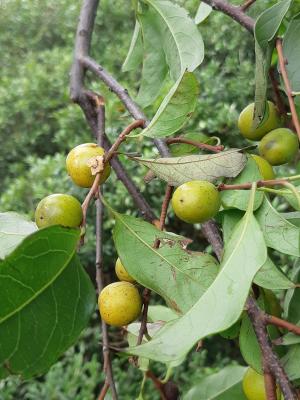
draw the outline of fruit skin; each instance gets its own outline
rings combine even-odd
[[[219,192],[213,184],[207,181],[191,181],[183,184],[176,189],[172,198],[172,206],[177,217],[186,222],[191,223],[198,223],[203,222],[215,216],[219,209],[221,204],[221,198]]]
[[[244,393],[248,400],[267,400],[266,394],[265,393],[264,376],[259,374],[253,369],[250,366],[246,371],[243,380],[242,384]],[[281,395],[280,396],[280,391],[278,387],[277,388],[277,400],[279,400]]]
[[[118,258],[115,265],[115,271],[117,276],[120,281],[125,281],[133,283],[135,282],[134,278],[129,275],[122,263],[120,259],[121,258]]]
[[[258,147],[260,155],[268,161],[272,165],[281,165],[289,162],[293,160],[297,153],[299,149],[298,138],[290,129],[286,128],[280,128],[271,131],[261,140]]]
[[[107,324],[115,326],[124,326],[136,320],[141,311],[142,304],[141,297],[136,287],[131,283],[122,281],[110,284],[103,289],[100,294],[98,300],[98,305],[101,317]]]
[[[91,168],[86,164],[91,158],[104,155],[105,151],[103,148],[94,143],[85,143],[80,145],[79,145],[72,149],[67,156],[66,161],[66,165],[67,171],[74,183],[79,186],[87,188],[92,186],[95,178],[91,172]],[[106,181],[110,174],[110,166],[108,163],[104,168],[102,175],[101,174],[100,184]]]
[[[255,129],[252,128],[253,120],[254,107],[254,103],[249,104],[246,108],[244,108],[240,114],[238,121],[238,127],[242,135],[246,138],[254,141],[259,140],[266,134],[270,131],[279,127],[280,125],[280,119],[276,108],[274,104],[270,101],[267,102],[269,109],[269,113],[268,117],[262,125]]]
[[[52,194],[42,199],[38,204],[35,213],[35,220],[38,227],[41,228],[53,225],[61,225],[67,227],[79,227],[81,223],[83,217],[81,205],[79,201],[75,197],[65,194]]]
[[[258,166],[260,172],[264,180],[270,180],[275,179],[275,175],[272,167],[268,161],[258,155],[252,154],[251,156],[255,161]]]

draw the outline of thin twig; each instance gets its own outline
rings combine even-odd
[[[165,395],[163,388],[164,385],[163,384],[154,374],[152,371],[148,370],[146,373],[146,376],[150,379],[151,379],[154,385],[160,394],[162,400],[168,400]]]
[[[300,326],[298,326],[294,324],[282,319],[275,316],[270,315],[266,314],[265,319],[266,323],[269,324],[276,326],[280,328],[286,329],[291,332],[295,334],[300,336]]]
[[[198,148],[214,152],[220,152],[224,150],[224,146],[223,145],[219,145],[215,146],[203,143],[198,142],[193,140],[187,139],[183,137],[173,137],[175,138],[170,138],[166,139],[166,144],[171,144],[180,143],[189,144],[194,146]]]
[[[300,141],[300,124],[295,105],[294,100],[294,99],[291,87],[286,68],[286,64],[289,62],[284,57],[282,44],[282,40],[281,38],[277,38],[276,42],[276,46],[280,68],[280,72],[284,81],[285,89],[288,99],[292,117],[293,123],[297,133],[299,139]]]
[[[264,367],[264,379],[266,398],[268,400],[277,400],[276,386],[276,382],[273,376],[270,372],[268,366]]]
[[[232,190],[250,190],[252,185],[252,182],[245,182],[247,183],[235,184],[226,184],[222,183],[218,185],[218,189],[219,191]],[[270,180],[260,180],[256,182],[257,184],[257,188],[266,187],[272,187],[277,185],[281,185],[286,186],[287,180],[281,179],[274,179]]]
[[[98,400],[104,400],[110,386],[108,382],[106,380],[104,384],[105,385],[103,385],[100,393],[98,397]]]
[[[247,0],[239,7],[240,11],[244,12],[254,4],[256,0]]]
[[[227,15],[237,22],[251,33],[253,33],[254,26],[255,22],[252,18],[245,14],[240,8],[233,5],[224,0],[203,0],[203,2],[209,5],[215,10],[219,11]]]
[[[97,292],[98,296],[102,290],[104,286],[103,271],[102,269],[103,265],[103,218],[104,220],[103,212],[104,210],[102,202],[98,198],[96,202],[96,273]],[[103,345],[102,347],[104,363],[103,364],[103,368],[106,376],[106,380],[102,391],[100,391],[104,393],[103,400],[106,393],[104,389],[108,384],[111,390],[113,400],[117,400],[118,398],[116,390],[114,381],[110,355],[109,344],[108,330],[107,325],[103,319],[101,320],[102,334]],[[98,119],[99,124],[97,142],[99,143],[103,142],[105,125],[105,111],[101,106],[98,109],[99,112]],[[98,185],[97,189],[100,193],[100,189]],[[99,174],[96,176],[100,176]]]

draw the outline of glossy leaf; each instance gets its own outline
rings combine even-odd
[[[221,265],[221,269],[215,280],[193,307],[182,317],[166,324],[149,343],[129,349],[130,353],[163,362],[170,362],[174,365],[178,365],[193,345],[206,336],[223,331],[231,326],[237,321],[241,314],[249,292],[253,278],[259,269],[266,261],[267,253],[262,233],[253,215],[254,191],[253,191],[246,214],[235,229],[230,241],[225,248],[224,258]]]
[[[171,135],[181,129],[186,122],[190,117],[196,106],[199,92],[199,86],[196,78],[194,74],[189,72],[183,72],[178,79],[162,102],[156,113],[149,124],[140,134],[151,137],[165,137]]]
[[[241,366],[233,365],[231,366],[227,366],[218,372],[214,374],[204,377],[192,388],[183,396],[183,400],[247,400],[242,389],[242,380],[247,368]]]
[[[283,52],[285,57],[288,61],[286,68],[288,76],[291,86],[293,92],[300,92],[300,34],[299,36],[300,28],[300,12],[291,20],[287,28],[287,30],[284,36],[283,45]]]
[[[170,1],[162,0],[145,0],[154,9],[161,20],[161,25],[163,30],[162,35],[162,45],[166,55],[166,59],[169,66],[172,79],[176,82],[185,70],[192,72],[200,65],[204,57],[204,47],[202,37],[195,24],[188,15],[185,9]]]
[[[144,12],[138,15],[143,37],[143,63],[142,76],[138,95],[136,100],[142,107],[146,107],[154,102],[163,86],[168,72],[168,68],[163,47],[161,45],[162,39],[160,31],[159,21],[157,18],[156,12],[150,7]]]
[[[137,20],[135,26],[131,40],[130,46],[125,60],[122,66],[122,70],[125,72],[127,71],[136,70],[138,66],[142,63],[143,57],[143,47],[141,31],[140,25],[138,21]]]
[[[256,73],[255,79],[256,83],[255,92],[255,101],[254,124],[256,127],[264,120],[266,108],[266,100],[268,72],[271,62],[271,56],[274,45],[273,41],[284,17],[290,6],[292,0],[282,0],[266,10],[257,18],[254,29],[256,61]]]
[[[272,260],[268,257],[264,265],[260,269],[257,273],[254,279],[254,283],[261,287],[268,289],[274,290],[283,289],[289,289],[295,287],[295,285],[286,275],[280,268],[276,266]],[[226,210],[222,212],[222,223],[223,239],[225,244],[229,241],[235,227],[243,215],[242,211],[234,209],[230,210]]]
[[[0,213],[0,258],[4,258],[14,250],[25,237],[37,230],[37,226],[34,222],[30,221],[25,217],[18,214],[14,212],[7,212],[5,213]]]
[[[76,248],[80,234],[79,230],[65,228],[55,226],[40,230],[29,236],[0,264],[0,299],[1,303],[0,318],[0,370],[8,369],[10,373],[19,374],[26,378],[45,372],[69,346],[73,344],[87,324],[95,305],[95,293],[89,278],[75,255]]]
[[[161,295],[166,301],[169,307],[173,309],[178,313],[184,313],[201,297],[214,280],[218,272],[218,265],[215,259],[208,254],[193,252],[186,250],[186,239],[180,236],[166,232],[162,232],[151,224],[136,218],[114,212],[116,222],[113,234],[114,240],[118,254],[125,268],[128,272],[137,282]],[[154,243],[158,238],[161,242],[159,249],[154,249]]]
[[[186,182],[193,180],[206,180],[210,182],[213,182],[222,177],[233,177],[239,174],[245,165],[246,161],[246,156],[237,149],[233,149],[216,154],[202,155],[195,155],[179,157],[151,159],[133,158],[133,159],[149,168],[156,176],[174,186],[178,186]]]
[[[212,11],[212,7],[209,5],[201,1],[198,8],[195,18],[195,22],[196,24],[200,24],[202,22],[209,16]]]
[[[235,208],[241,210],[246,210],[250,195],[250,190],[227,190],[222,192],[221,193],[222,203],[225,208]],[[257,181],[262,179],[257,165],[253,158],[249,156],[246,166],[240,174],[234,179],[226,182],[226,183],[233,184],[237,185],[238,184]],[[255,196],[254,209],[255,210],[260,206],[263,200],[263,193],[257,192]]]
[[[260,208],[256,213],[256,217],[262,229],[267,246],[285,254],[287,254],[299,257],[300,256],[299,243],[299,237],[300,229],[283,218],[282,215],[275,210],[270,202],[266,196],[263,203]]]

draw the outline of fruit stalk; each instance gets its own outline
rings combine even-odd
[[[285,88],[286,93],[288,98],[290,108],[293,122],[295,128],[299,139],[300,141],[300,124],[295,105],[294,101],[293,94],[289,80],[286,68],[286,64],[288,63],[288,60],[286,60],[283,53],[282,40],[281,38],[277,38],[276,42],[276,46],[280,68],[280,73],[282,76],[284,82]]]

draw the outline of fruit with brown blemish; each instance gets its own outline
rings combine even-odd
[[[95,157],[99,156],[103,156],[105,154],[105,150],[101,147],[94,143],[85,143],[80,145],[79,145],[72,149],[67,156],[66,161],[66,166],[68,174],[76,185],[87,188],[92,186],[96,175],[92,175],[91,168],[88,164],[89,161]],[[106,164],[103,171],[101,173],[100,184],[106,181],[110,174],[110,165]]]
[[[120,327],[121,326],[127,325],[136,320],[140,314],[142,305],[141,297],[137,288],[132,283],[123,281],[110,284],[103,289],[100,294],[98,300],[98,306],[101,317],[107,324]]]

